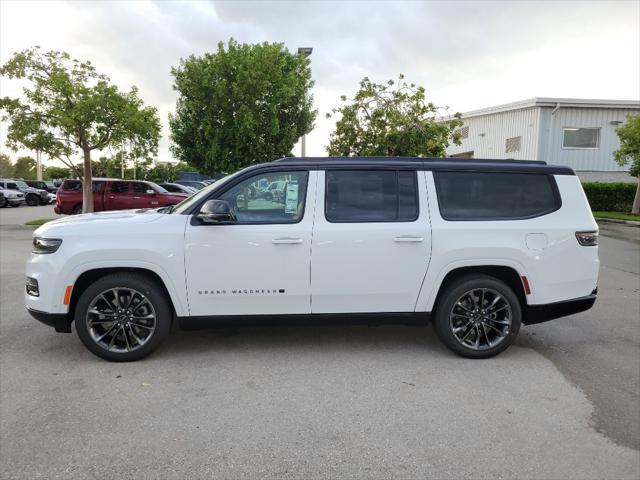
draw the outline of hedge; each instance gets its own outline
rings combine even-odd
[[[593,182],[583,182],[582,184],[590,205],[592,211],[601,211],[630,212],[631,210],[637,187],[637,183],[631,183],[617,182],[613,183]]]

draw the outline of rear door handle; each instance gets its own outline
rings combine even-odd
[[[273,245],[274,244],[300,244],[303,242],[303,238],[284,237],[279,237],[281,238],[276,238],[272,240]]]
[[[424,237],[414,236],[400,236],[393,238],[394,242],[403,243],[418,243],[424,241]]]

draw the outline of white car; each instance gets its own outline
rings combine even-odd
[[[2,193],[6,202],[4,206],[18,207],[25,204],[25,194],[17,190],[0,188],[0,193]]]
[[[96,355],[114,361],[132,361],[150,354],[169,334],[172,321],[184,328],[284,319],[323,321],[432,323],[438,336],[452,351],[470,358],[485,358],[501,352],[513,342],[522,324],[537,323],[589,309],[596,300],[598,269],[598,230],[579,180],[570,168],[523,161],[402,158],[295,158],[249,167],[208,187],[175,206],[153,210],[117,211],[67,217],[45,224],[33,233],[33,251],[26,265],[26,306],[34,317],[61,332],[70,332],[72,321],[82,342]],[[282,183],[282,204],[247,194],[265,180]]]

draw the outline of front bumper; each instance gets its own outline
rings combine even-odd
[[[7,203],[11,205],[24,205],[25,203],[25,198],[23,197],[19,198],[6,198]]]
[[[40,311],[27,307],[27,310],[32,317],[44,324],[54,328],[56,332],[67,333],[71,333],[71,323],[68,317],[68,314],[54,314]]]
[[[566,316],[582,312],[592,308],[595,303],[597,296],[597,287],[591,294],[586,296],[569,300],[539,305],[529,305],[524,319],[523,323],[527,325],[541,323]]]

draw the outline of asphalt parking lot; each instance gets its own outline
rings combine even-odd
[[[140,363],[112,364],[89,354],[74,334],[60,334],[30,318],[23,308],[24,262],[30,249],[31,231],[18,225],[31,218],[47,217],[47,207],[0,209],[0,468],[2,478],[202,478],[391,478],[640,478],[640,232],[638,228],[603,225],[600,251],[602,262],[599,296],[595,308],[582,314],[523,329],[515,346],[496,358],[479,362],[457,358],[440,345],[429,327],[273,327],[177,332],[153,355]]]

